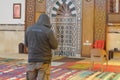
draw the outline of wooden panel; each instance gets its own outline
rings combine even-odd
[[[94,40],[102,40],[100,39],[105,40],[106,38],[106,14],[107,10],[106,12],[107,2],[106,4],[107,0],[95,0],[95,29],[94,34],[95,34],[94,38],[95,36]]]
[[[39,13],[43,12],[41,13],[45,12],[46,8],[46,0],[36,0],[36,12],[41,12]]]
[[[111,9],[113,7],[112,3],[111,5],[112,0],[107,0],[107,13],[110,13],[114,11]]]
[[[35,22],[35,5],[34,7],[35,3],[35,0],[26,0],[26,6],[25,19],[25,31],[27,27],[33,25]]]
[[[82,31],[83,29],[82,36],[83,36],[82,39],[82,56],[89,57],[90,55],[90,47],[91,49],[90,45],[93,41],[93,29],[94,23],[93,25],[94,21],[94,0],[83,0],[83,24]]]
[[[35,19],[35,21],[36,23],[39,17],[42,13],[36,12]]]
[[[38,20],[39,16],[43,13],[45,13],[46,9],[46,0],[36,0],[36,9],[35,18],[35,22]]]
[[[118,14],[108,14],[108,22],[111,23],[120,23],[120,13]]]

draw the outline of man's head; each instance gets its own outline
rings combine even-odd
[[[49,28],[51,28],[50,21],[50,19],[47,14],[41,14],[39,18],[38,19],[37,24],[40,24],[45,26]]]

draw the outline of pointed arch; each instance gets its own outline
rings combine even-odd
[[[65,13],[64,15],[67,15],[67,13],[71,14],[72,16],[76,16],[77,12],[76,11],[75,5],[73,4],[71,0],[60,0],[56,1],[56,2],[52,9],[52,17],[54,17],[61,14]],[[61,9],[60,10],[60,8],[61,8]],[[69,12],[66,12],[67,11]],[[64,13],[62,13],[62,12],[63,12]]]
[[[81,34],[82,26],[81,28],[82,22],[82,0],[47,0],[48,4],[47,2],[47,9],[46,13],[50,16],[51,23],[52,25],[52,29],[54,32],[58,41],[58,45],[59,45],[57,49],[53,51],[53,55],[60,55],[70,57],[80,57],[81,55]]]

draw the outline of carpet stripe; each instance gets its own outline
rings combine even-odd
[[[59,68],[56,68],[58,69],[55,69],[51,71],[53,73],[58,72],[63,69]]]
[[[102,72],[97,72],[87,78],[86,80],[93,80],[94,79],[96,75],[100,74]]]
[[[95,77],[97,77],[98,78],[102,78],[106,73],[107,75],[107,72],[103,72],[105,73],[102,73]]]
[[[81,71],[77,73],[70,76],[68,76],[70,77],[66,79],[69,80],[74,80],[74,77],[78,76],[81,76],[79,75],[83,73],[87,71]],[[79,78],[80,78],[81,77],[79,77]]]
[[[81,80],[81,78],[79,76],[80,72],[75,74],[74,74],[69,78],[66,80]]]
[[[100,79],[104,79],[109,73],[110,72],[106,72],[103,76],[100,77]]]
[[[52,71],[51,74],[52,72],[51,76],[52,74],[51,78],[55,78],[55,79],[59,77],[64,75],[65,73],[70,72],[72,71],[67,69],[62,69],[60,71],[53,73]]]
[[[120,74],[118,74],[112,79],[114,80],[118,80],[119,77],[120,79]]]
[[[106,77],[105,75],[103,79],[106,80],[111,80],[112,76],[116,74],[114,73],[108,73]]]
[[[66,76],[70,74],[72,75],[72,74],[76,74],[70,71],[70,72],[67,72],[63,74],[62,76],[60,76],[58,78],[56,78],[56,80],[66,80],[64,78]],[[72,73],[72,74],[71,74]]]
[[[80,74],[80,77],[84,78],[94,73],[91,71],[85,71],[85,72]]]
[[[78,73],[80,71],[77,71],[73,72],[70,74],[64,77],[62,80],[66,80],[71,76],[74,74]]]

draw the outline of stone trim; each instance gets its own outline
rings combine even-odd
[[[0,31],[24,31],[25,29],[25,25],[23,24],[0,24]]]

